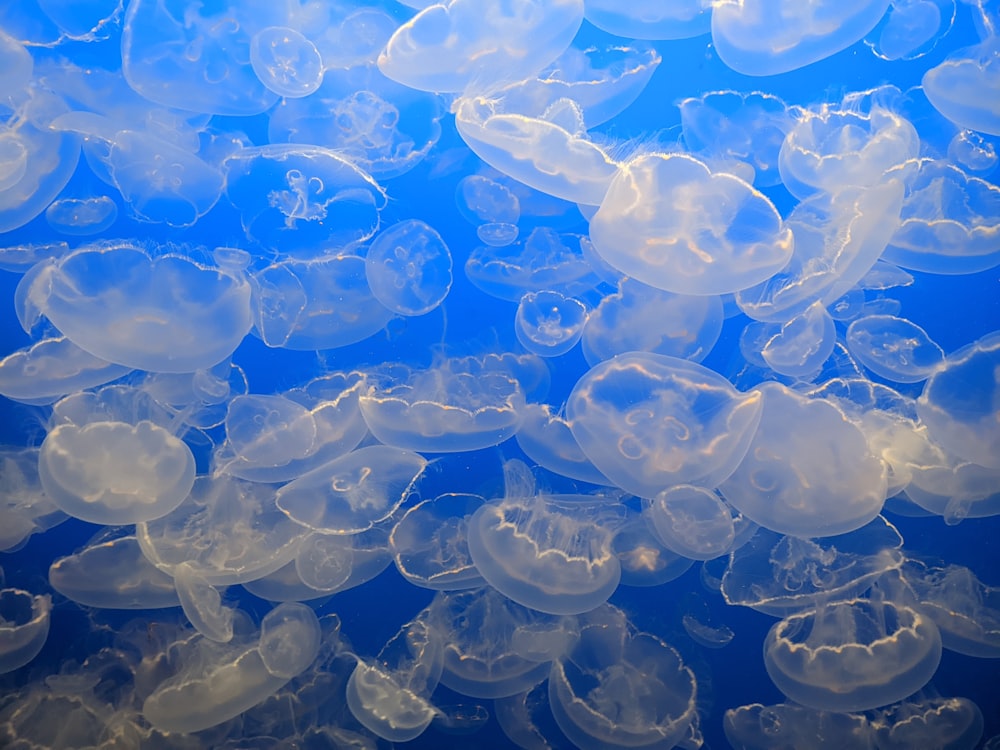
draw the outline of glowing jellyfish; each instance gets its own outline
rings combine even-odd
[[[833,319],[821,302],[817,301],[779,327],[775,324],[764,324],[768,337],[760,351],[760,355],[770,368],[783,375],[802,378],[818,372],[823,364],[832,353],[836,342],[836,333]]]
[[[866,0],[845,4],[838,4],[832,0],[821,0],[802,5],[795,0],[744,0],[744,2],[727,2],[713,9],[711,22],[712,38],[717,54],[728,66],[745,75],[766,76],[795,70],[835,54],[860,40],[874,28],[889,7],[891,0]]]
[[[268,672],[276,677],[289,679],[305,671],[313,662],[319,653],[322,636],[320,623],[314,611],[307,606],[297,603],[281,603],[262,618],[258,649],[261,659]]]
[[[886,171],[918,155],[920,140],[915,127],[903,116],[876,104],[867,105],[862,101],[848,98],[843,104],[844,110],[835,110],[825,107],[815,111],[803,111],[801,118],[789,131],[781,147],[778,164],[783,184],[797,197],[804,198],[817,192],[834,192],[846,186],[868,186],[878,184]],[[871,98],[878,99],[878,89]]]
[[[68,514],[93,523],[122,524],[146,521],[166,515],[183,501],[192,488],[195,474],[195,462],[190,447],[159,425],[143,420],[134,425],[117,421],[97,421],[84,425],[60,424],[48,433],[39,453],[39,476],[47,494]]]
[[[608,516],[615,517],[607,501],[583,496],[540,496],[509,496],[500,501],[484,505],[474,513],[469,522],[468,543],[472,559],[483,578],[500,592],[519,604],[550,614],[577,614],[591,610],[606,601],[618,585],[621,574],[619,558],[611,552],[612,533]]]
[[[1000,232],[1000,188],[992,182],[966,174],[960,167],[943,160],[917,159],[902,165],[888,174],[902,178],[907,186],[901,213],[902,222],[890,240],[883,255],[885,260],[906,268],[940,274],[961,274],[978,272],[1000,264],[1000,252],[997,248],[996,238]]]
[[[540,227],[533,230],[526,240],[503,247],[487,246],[473,250],[465,264],[465,273],[469,280],[482,291],[497,298],[517,302],[526,292],[549,290],[572,296],[594,288],[600,281],[586,256],[590,241],[586,236],[559,233],[550,228]]]
[[[688,98],[679,103],[684,142],[691,151],[705,158],[737,159],[753,168],[753,184],[758,187],[772,186],[780,183],[781,179],[778,169],[778,158],[782,144],[795,123],[795,112],[783,101],[775,96],[758,92],[717,91],[708,93],[699,98]]]
[[[492,246],[506,246],[517,240],[518,230],[517,223],[520,218],[520,206],[518,196],[501,183],[482,175],[469,175],[461,179],[456,189],[456,203],[459,210],[468,221],[477,227],[477,236],[486,244]]]
[[[443,666],[443,647],[438,635],[426,616],[419,617],[406,624],[383,648],[375,660],[358,662],[347,683],[346,698],[351,714],[364,726],[378,736],[393,742],[405,742],[420,736],[438,713],[428,698],[439,682]]]
[[[901,550],[903,539],[896,528],[880,516],[860,529],[841,535],[819,539],[805,539],[781,535],[759,528],[745,544],[734,547],[721,581],[721,593],[730,605],[748,607],[778,617],[813,608],[823,602],[858,597],[883,575],[901,567],[904,559]]]
[[[256,334],[269,346],[308,351],[346,346],[363,340],[384,329],[393,316],[393,312],[380,303],[373,294],[367,280],[365,258],[350,254],[333,254],[309,260],[286,259],[277,261],[254,274],[252,309]]]
[[[105,541],[95,540],[79,551],[69,556],[58,558],[50,565],[48,577],[50,585],[63,596],[85,606],[112,609],[156,609],[180,606],[173,578],[155,567],[145,558],[134,534]]]
[[[878,376],[900,383],[921,382],[934,372],[944,361],[944,353],[922,328],[908,320],[892,316],[875,315],[863,317],[852,322],[848,329],[846,339],[851,353],[864,365]]]
[[[641,497],[653,498],[664,488],[683,482],[713,487],[730,475],[744,457],[760,418],[761,398],[753,392],[742,394],[715,372],[686,360],[646,353],[627,353],[599,364],[579,379],[567,402],[567,417],[576,441],[595,466],[618,486]]]
[[[893,0],[885,16],[865,40],[878,57],[888,60],[912,60],[923,56],[932,51],[938,42],[952,27],[956,13],[955,0]]]
[[[250,328],[250,284],[245,277],[232,275],[223,269],[203,265],[181,255],[168,254],[153,256],[133,243],[100,243],[84,247],[38,268],[22,279],[22,292],[32,307],[50,320],[71,342],[100,359],[128,367],[153,371],[182,373],[211,367],[231,355]]]
[[[655,0],[642,0],[624,7],[612,0],[587,1],[585,9],[585,18],[595,26],[617,36],[642,39],[663,40],[683,39],[707,34],[710,30],[711,11],[702,0],[684,0],[665,4]]]
[[[728,503],[760,525],[778,532],[806,537],[842,534],[864,526],[878,515],[885,500],[887,472],[884,462],[872,454],[864,434],[834,405],[827,401],[810,399],[776,383],[763,383],[757,390],[763,401],[762,418],[742,462],[718,488]]]
[[[304,538],[295,557],[293,568],[298,580],[311,590],[308,594],[324,595],[341,589],[350,579],[353,573],[354,555],[353,535],[329,534],[314,531]]]
[[[933,743],[933,747],[947,748],[951,750],[971,750],[978,745],[983,733],[984,719],[980,708],[972,701],[966,698],[922,697],[918,696],[877,711],[871,720],[873,734],[879,750],[904,750]]]
[[[306,527],[320,532],[350,534],[366,530],[393,514],[410,494],[415,481],[428,463],[420,454],[379,444],[360,448],[298,477],[278,490],[276,497],[277,506],[291,518]]]
[[[727,553],[735,540],[735,529],[732,512],[713,491],[689,485],[675,485],[657,494],[646,506],[643,513],[650,523],[658,539],[668,548],[678,554],[694,560],[708,560]]]
[[[393,372],[386,370],[370,378],[368,392],[361,397],[360,407],[370,430],[383,443],[410,450],[445,452],[467,451],[496,445],[514,434],[520,426],[524,397],[520,384],[509,373],[487,370],[482,362],[474,358],[446,360],[427,370]]]
[[[518,645],[524,652],[526,644],[518,642],[531,640],[532,632],[537,628],[541,640],[546,637],[544,626],[553,619],[514,603],[492,588],[487,587],[469,591],[437,595],[431,605],[430,621],[444,644],[441,683],[460,694],[476,698],[496,698],[514,695],[529,689],[546,678],[549,671],[548,659],[529,659],[517,653]]]
[[[250,40],[250,62],[255,74],[269,90],[281,96],[292,98],[307,96],[318,89],[323,79],[323,63],[319,52],[311,41],[299,31],[288,27],[270,26],[256,32]]]
[[[250,62],[249,48],[255,32],[281,23],[283,11],[258,0],[236,8],[199,6],[195,8],[162,5],[155,0],[141,0],[130,4],[124,17],[122,33],[122,71],[129,85],[144,98],[165,106],[220,115],[251,115],[264,112],[277,101],[278,95],[267,89],[256,76]]]
[[[371,243],[365,258],[366,277],[374,297],[393,312],[406,316],[416,316],[426,314],[442,303],[451,288],[452,280],[452,259],[449,249],[438,232],[424,222],[417,220],[407,220],[387,228],[378,234]]]
[[[322,256],[329,243],[341,246],[371,238],[379,226],[379,212],[387,202],[384,192],[371,176],[351,161],[332,149],[313,145],[279,144],[240,148],[223,163],[226,174],[225,190],[228,198],[240,210],[243,227],[249,238],[269,247],[279,247],[290,255],[308,258]]]
[[[583,19],[583,0],[521,0],[508,4],[493,0],[451,0],[446,4],[429,6],[398,28],[387,44],[378,61],[379,68],[388,77],[410,87],[425,91],[460,92],[470,88],[481,91],[526,78],[538,72],[563,52],[569,46]],[[526,47],[525,40],[531,38],[532,44]]]
[[[467,541],[469,517],[485,502],[482,496],[458,493],[448,493],[421,502],[408,509],[392,529],[390,540],[396,567],[405,578],[415,585],[436,590],[452,591],[482,586],[486,583],[472,562]]]
[[[992,36],[978,45],[956,51],[943,62],[925,73],[922,82],[926,96],[933,106],[947,118],[961,127],[992,135],[1000,135],[1000,108],[997,104],[1000,99],[1000,65],[996,59],[1000,37]]]
[[[609,604],[580,617],[580,636],[571,650],[554,662],[549,678],[549,699],[556,722],[569,739],[578,747],[590,750],[612,746],[645,747],[671,747],[682,739],[695,719],[696,684],[694,675],[671,646],[651,634],[634,632],[624,613]]]
[[[50,628],[51,597],[47,595],[33,595],[26,591],[14,588],[1,588],[0,593],[0,674],[13,671],[31,662],[44,646]]]
[[[104,231],[114,224],[118,215],[117,205],[109,196],[96,196],[82,199],[65,198],[54,201],[45,211],[46,220],[52,228],[63,234],[74,236],[84,236],[98,234]]]
[[[936,671],[941,657],[941,639],[937,627],[925,616],[906,605],[861,599],[819,605],[816,609],[787,617],[771,628],[764,642],[764,661],[768,674],[779,689],[794,701],[808,707],[832,711],[863,711],[896,702],[921,689]]]
[[[757,703],[726,710],[723,720],[723,731],[731,745],[742,750],[791,750],[806,746],[821,750],[838,750],[844,748],[855,748],[869,750],[874,747],[871,727],[865,715],[820,710],[790,703],[765,706]]]
[[[732,292],[763,281],[787,264],[793,248],[792,234],[769,199],[739,178],[727,173],[714,173],[703,163],[688,155],[654,153],[637,157],[621,166],[590,225],[591,239],[600,256],[618,270],[652,287],[681,294],[711,295]]]
[[[173,577],[178,598],[185,614],[196,630],[210,640],[227,644],[233,637],[234,608],[223,606],[219,591],[206,579],[202,573],[189,563],[183,562],[173,568]]]
[[[582,336],[587,317],[586,307],[580,301],[552,291],[527,292],[520,300],[515,317],[515,332],[520,342],[530,351],[541,356],[556,357],[566,353],[575,346]]]
[[[692,559],[679,555],[663,545],[649,527],[649,523],[639,513],[629,512],[624,520],[616,526],[611,544],[612,552],[618,557],[621,569],[621,584],[626,586],[641,587],[657,586],[679,578],[695,563]]]
[[[516,436],[516,440],[519,446],[532,461],[549,470],[566,477],[596,484],[610,484],[609,480],[601,473],[585,455],[571,432],[570,427],[563,415],[554,412],[548,404],[528,403],[525,408],[524,421]]]
[[[996,374],[1000,358],[1000,333],[994,332],[952,353],[938,369],[929,377],[917,402],[917,412],[921,420],[927,427],[929,437],[943,448],[967,460],[991,469],[1000,469],[1000,457],[994,447],[1000,444],[1000,423],[996,418],[998,396],[1000,389]]]
[[[587,136],[581,107],[571,99],[559,99],[542,112],[523,113],[506,109],[503,98],[462,98],[457,105],[456,126],[463,139],[480,158],[501,172],[538,190],[565,200],[590,205],[599,205],[618,169],[618,164],[606,151]]]

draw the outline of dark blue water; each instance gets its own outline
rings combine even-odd
[[[451,1],[455,33],[441,34],[442,9],[419,12],[396,2],[239,3],[30,3],[0,8],[0,321],[0,541],[0,747],[708,747],[995,747],[1000,733],[1000,577],[1000,379],[1000,201],[996,148],[1000,130],[996,5],[986,2],[918,1],[820,4],[836,21],[807,35],[792,17],[743,31],[736,3],[703,12],[690,35],[606,16],[611,3]],[[634,63],[648,71],[630,95],[557,87],[595,74],[579,67],[585,53],[610,80]],[[934,717],[903,734],[903,722],[938,705],[972,726],[944,741]],[[562,444],[536,426],[543,407],[565,419]],[[24,367],[24,351],[63,335],[69,343]],[[733,727],[751,704],[771,706],[755,729]],[[467,690],[458,681],[476,657],[488,664]],[[126,551],[106,564],[80,554],[108,547]],[[164,528],[205,535],[170,547]],[[814,665],[775,653],[822,652]],[[554,460],[561,445],[571,448],[575,470]],[[496,688],[506,670],[534,675]],[[73,367],[107,373],[82,383]],[[383,692],[363,693],[365,673]]]

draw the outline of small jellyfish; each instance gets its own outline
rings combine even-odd
[[[30,663],[41,650],[45,643],[49,632],[52,603],[50,595],[33,595],[26,591],[14,588],[1,588],[0,593],[0,674],[10,672]]]
[[[759,354],[769,367],[778,373],[786,376],[804,378],[819,371],[823,364],[832,353],[836,342],[836,332],[833,319],[822,302],[817,301],[779,327],[775,324],[764,324],[775,330],[768,330],[769,335]]]
[[[994,34],[977,45],[961,49],[951,54],[943,62],[927,71],[923,76],[922,85],[928,100],[940,113],[960,127],[991,135],[1000,135],[1000,108],[997,104],[1000,99],[1000,66],[997,62],[1000,38]]]
[[[871,722],[874,737],[879,750],[905,750],[919,746],[924,747],[945,748],[949,750],[971,750],[977,746],[983,734],[984,720],[980,707],[968,698],[960,697],[923,697],[919,695],[875,712]]]
[[[770,628],[764,643],[765,668],[775,685],[792,700],[808,707],[831,711],[864,711],[899,701],[924,687],[937,669],[941,656],[941,639],[938,629],[931,620],[909,606],[886,601],[856,599],[818,605],[816,609],[789,616]]]
[[[95,196],[83,199],[65,198],[54,201],[45,211],[46,220],[51,227],[60,233],[73,236],[84,236],[100,234],[114,224],[118,215],[117,204],[109,196]]]
[[[373,239],[365,258],[366,277],[373,295],[389,310],[404,316],[417,316],[426,314],[440,305],[448,294],[452,283],[452,259],[450,251],[439,233],[422,221],[411,219],[396,224],[383,230]]]
[[[527,292],[520,300],[515,316],[515,332],[519,341],[529,351],[540,356],[555,357],[563,355],[575,346],[582,336],[587,319],[587,308],[579,301],[553,291]]]
[[[298,603],[281,603],[265,615],[261,622],[258,650],[266,670],[275,677],[289,679],[305,671],[313,662],[319,653],[322,636],[320,623],[314,611],[308,606]]]
[[[284,97],[295,98],[307,96],[318,89],[323,79],[323,63],[319,52],[313,42],[296,29],[279,26],[270,26],[257,31],[250,40],[249,51],[250,62],[254,72],[264,86],[274,93]]]
[[[208,639],[221,643],[232,641],[234,624],[234,609],[223,605],[219,591],[194,567],[190,563],[184,562],[174,567],[173,576],[178,598],[185,614],[196,630]]]
[[[889,10],[881,21],[864,40],[878,57],[887,60],[912,60],[922,57],[932,51],[943,36],[949,32],[955,20],[956,10],[955,0],[892,0]]]
[[[646,504],[643,514],[649,521],[656,536],[668,549],[693,560],[708,560],[724,554],[730,550],[735,538],[735,527],[732,511],[722,501],[716,493],[701,487],[680,484],[662,491]]]
[[[869,315],[854,320],[848,328],[846,339],[848,348],[858,361],[878,376],[899,383],[922,382],[944,363],[944,353],[921,327],[903,318],[885,315]]]

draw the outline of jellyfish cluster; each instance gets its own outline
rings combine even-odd
[[[0,5],[0,747],[16,749],[522,748],[967,750],[1000,747],[1000,284],[1000,9],[990,0],[22,0]]]

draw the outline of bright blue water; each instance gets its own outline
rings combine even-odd
[[[152,2],[63,4],[39,0],[1,8],[0,295],[5,302],[0,373],[0,529],[3,533],[0,663],[18,664],[0,675],[0,745],[15,747],[363,747],[515,747],[574,747],[851,747],[936,747],[931,726],[893,744],[874,731],[939,698],[977,704],[984,726],[948,747],[994,746],[1000,733],[997,534],[1000,208],[995,151],[1000,122],[995,3],[941,0],[883,3],[820,3],[837,21],[810,37],[785,20],[791,50],[740,55],[737,42],[777,50],[773,23],[739,33],[739,5],[719,2],[712,31],[706,9],[689,36],[649,30],[649,42],[610,35],[606,2],[451,3],[460,30],[447,39],[415,21],[412,59],[402,41],[415,10],[396,3],[185,4]],[[260,666],[261,695],[238,706],[252,680],[245,675],[171,708],[158,708],[166,689],[197,683],[200,667],[257,659],[261,621],[276,605],[253,575],[218,571],[247,514],[231,505],[207,548],[153,561],[180,582],[189,558],[199,596],[223,598],[205,614],[176,604],[170,578],[159,572],[165,609],[125,608],[114,590],[124,567],[157,574],[141,557],[110,570],[85,562],[78,573],[110,606],[71,593],[56,569],[77,551],[154,529],[190,511],[191,459],[199,477],[193,497],[214,508],[208,477],[271,511],[257,529],[290,528],[281,563],[306,569],[311,543],[360,569],[365,544],[375,577],[284,596],[305,601],[324,629],[321,653],[289,681]],[[843,620],[824,635],[823,618],[867,612],[857,595],[877,613],[859,640],[888,632],[889,656],[864,660],[879,675],[905,671],[894,626],[916,611],[926,632],[946,631],[940,662],[901,694],[893,678],[860,700],[831,672],[818,675],[814,692],[783,686],[811,708],[770,719],[773,734],[755,744],[723,728],[727,710],[787,702],[764,665],[765,638],[780,617],[806,611],[810,625],[788,636],[813,648],[852,637]],[[543,682],[530,693],[531,714],[499,725],[507,699],[438,684],[441,653],[500,644],[513,626],[478,636],[444,607],[466,597],[489,603],[552,638],[531,642],[534,682],[568,673],[578,697],[603,711],[612,727],[601,745],[557,706],[559,691]],[[469,562],[468,528],[474,526],[468,594],[438,594],[399,572],[412,549],[388,534],[411,508],[447,493],[473,495],[419,528],[424,540],[457,528],[457,560]],[[627,107],[584,92],[576,103],[513,85],[537,76],[581,80],[572,52],[612,47],[653,70]],[[745,562],[731,535],[745,519],[825,545],[824,569]],[[470,435],[459,422],[428,430],[414,409],[379,417],[391,388],[419,383],[453,415],[489,404],[505,421]],[[580,474],[538,459],[525,426],[542,403],[573,420]],[[917,563],[845,593],[827,569],[878,555],[976,575],[967,600],[956,577],[921,583]],[[341,389],[310,397],[291,390],[341,371],[367,400],[330,423],[354,435],[322,450],[311,416]],[[731,534],[713,551],[680,520],[671,527],[660,491],[688,483],[705,489],[698,506]],[[846,350],[851,322],[875,314],[904,318],[926,332],[927,346],[902,363],[897,323],[878,320],[884,338]],[[475,119],[491,107],[525,132],[549,127],[536,170]],[[564,323],[587,315],[585,340],[554,356],[529,329],[555,298]],[[397,680],[382,708],[344,686],[356,664],[379,664]],[[521,261],[545,266],[545,248],[576,269],[507,278],[479,262],[525,248]],[[426,720],[407,734],[372,718],[397,708],[412,664],[412,688]],[[762,302],[804,267],[827,275],[797,300],[760,313]],[[267,423],[278,438],[236,416],[258,405],[245,394],[299,398]],[[52,597],[47,636],[23,646],[28,596]],[[83,386],[47,385],[71,373],[70,352],[116,366]],[[832,535],[866,526],[883,509],[904,547]],[[810,159],[793,146],[814,136],[813,152],[847,155],[848,169],[802,178]],[[855,745],[815,726],[855,698]],[[62,333],[72,345],[22,371],[18,352]],[[753,610],[773,587],[809,596],[777,614]],[[380,494],[345,512],[345,483],[368,487],[402,471]],[[540,584],[565,555],[590,561],[589,573]],[[803,261],[822,216],[833,216],[824,261]],[[636,672],[613,644],[645,639],[653,654]],[[383,442],[356,470],[334,475],[329,462]],[[267,59],[304,40],[316,45],[273,72]],[[619,292],[635,307],[654,306],[642,319],[607,312]],[[948,609],[982,629],[961,649]],[[534,8],[505,29],[484,8]],[[135,496],[118,504],[85,501],[89,489]],[[697,622],[719,628],[714,645],[691,637]],[[136,424],[153,422],[158,448],[143,447]],[[320,148],[275,153],[261,147],[290,141]],[[873,282],[876,269],[913,279],[898,285]],[[508,547],[501,520],[532,540]],[[865,355],[891,359],[888,372],[861,367]],[[717,584],[726,568],[730,581],[750,572],[756,587]],[[908,247],[902,218],[927,225]],[[283,643],[306,643],[309,628],[292,625]],[[949,220],[981,234],[935,234]],[[669,542],[701,547],[686,564]],[[534,311],[525,293],[558,292]],[[70,202],[104,196],[92,215]],[[885,388],[874,403],[858,394],[873,382]],[[696,100],[706,97],[725,111],[712,119]],[[707,409],[684,386],[715,393]],[[558,151],[572,134],[585,156]],[[676,703],[655,691],[661,682],[676,686]],[[412,640],[382,651],[402,627]],[[771,129],[779,140],[740,142]],[[747,416],[718,426],[727,409]],[[581,255],[591,228],[596,254]],[[740,264],[748,241],[761,253]],[[211,706],[232,690],[230,708]]]

